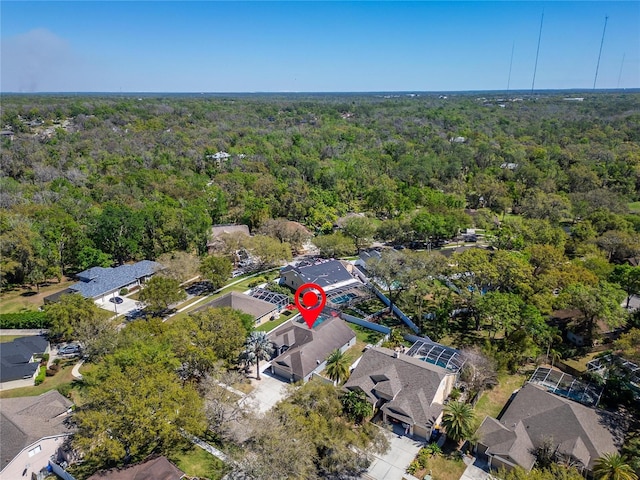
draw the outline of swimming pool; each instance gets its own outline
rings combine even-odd
[[[337,297],[331,298],[331,302],[335,304],[341,304],[346,303],[353,299],[357,297],[357,295],[352,293],[346,293],[348,294],[341,295]]]

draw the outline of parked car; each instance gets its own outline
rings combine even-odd
[[[123,303],[123,299],[120,297],[113,297],[109,299],[109,301],[115,304],[121,304]]]
[[[64,355],[70,355],[79,354],[80,352],[80,346],[76,344],[70,344],[60,348],[58,351],[59,354]]]

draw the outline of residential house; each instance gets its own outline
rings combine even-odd
[[[584,346],[589,344],[589,337],[588,326],[583,315],[579,310],[572,309],[556,310],[551,313],[551,324],[559,328],[568,342],[572,343],[577,346]],[[617,338],[621,329],[612,328],[604,320],[598,319],[595,323],[593,334],[593,339],[605,343],[609,342]]]
[[[77,274],[79,282],[72,285],[65,291],[54,294],[44,299],[44,303],[51,303],[58,300],[62,293],[80,293],[84,298],[89,298],[101,303],[108,301],[109,297],[118,295],[121,289],[125,288],[131,290],[141,286],[158,271],[164,268],[160,263],[148,260],[144,260],[133,264],[127,264],[116,267],[93,267]]]
[[[95,473],[86,480],[179,480],[186,477],[185,473],[163,456],[152,458],[136,464],[120,468],[116,468]]]
[[[229,235],[236,235],[249,237],[250,235],[249,227],[246,225],[224,224],[220,224],[218,225],[213,225],[211,232],[210,239],[207,243],[208,254],[211,254],[220,250],[223,246],[223,237]]]
[[[600,409],[595,409],[550,392],[543,386],[534,384],[529,382],[516,393],[499,419],[486,417],[479,428],[478,433],[480,439],[477,445],[477,452],[480,457],[488,461],[490,466],[494,468],[519,466],[528,471],[532,469],[536,461],[536,450],[542,447],[551,448],[551,452],[560,460],[568,461],[587,471],[591,471],[596,460],[605,454],[617,452],[621,446],[625,428],[623,420],[614,414]]]
[[[284,294],[273,292],[265,288],[257,287],[251,290],[249,294],[251,297],[259,299],[275,305],[276,305],[279,311],[283,308],[292,303],[290,296]]]
[[[381,260],[381,253],[377,250],[368,250],[360,252],[359,257],[355,262],[355,266],[362,270],[366,272],[367,268],[367,264],[372,260]]]
[[[436,427],[441,420],[444,403],[454,386],[457,379],[457,373],[419,358],[415,358],[383,347],[375,347],[366,350],[344,386],[346,390],[363,391],[374,408],[380,409],[384,421],[404,424],[407,433],[427,440],[431,437],[432,429]]]
[[[245,313],[254,317],[256,327],[271,319],[274,319],[278,314],[279,309],[278,305],[238,292],[233,291],[211,301],[195,310],[196,312],[212,308],[217,308],[228,307]]]
[[[321,260],[323,259],[310,262],[300,262],[297,266],[288,265],[280,270],[281,283],[289,287],[295,291],[302,285],[306,283],[314,283],[323,288],[325,292],[335,289],[360,284],[358,280],[352,276],[348,268],[343,262],[334,259],[326,260]],[[353,267],[350,263],[348,267]]]
[[[271,372],[291,382],[300,381],[308,381],[314,373],[318,373],[325,368],[327,358],[331,352],[337,349],[343,352],[355,344],[356,337],[354,332],[341,318],[320,316],[313,328],[309,328],[304,321],[288,321],[278,327],[269,334],[269,339],[275,347],[275,357],[271,361]]]
[[[0,450],[0,480],[6,480],[42,478],[39,474],[42,470],[47,468],[50,458],[63,455],[63,446],[73,432],[67,421],[71,412],[72,402],[55,390],[51,390],[39,396],[0,399],[0,430],[2,434],[2,446]]]
[[[14,339],[12,342],[5,342],[0,349],[0,390],[7,390],[20,387],[33,386],[35,378],[38,374],[40,363],[36,356],[48,353],[50,348],[48,340],[43,336],[29,336]]]

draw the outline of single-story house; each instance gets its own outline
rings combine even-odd
[[[374,347],[366,350],[344,386],[346,390],[363,391],[370,403],[381,411],[385,422],[400,422],[408,427],[408,434],[428,440],[431,436],[432,431],[441,421],[444,402],[453,388],[458,374],[434,364],[382,347]]]
[[[50,458],[63,455],[63,445],[73,432],[67,421],[71,412],[72,402],[63,396],[56,390],[51,390],[39,396],[0,399],[0,430],[2,434],[2,448],[0,448],[0,480],[12,480],[24,478],[32,478],[32,474],[37,474],[42,470],[47,468]]]
[[[368,250],[366,251],[361,251],[358,259],[354,262],[355,266],[366,271],[368,262],[372,260],[372,259],[379,260],[381,259],[381,253],[377,250]]]
[[[35,378],[39,370],[40,362],[35,357],[49,352],[50,348],[48,340],[43,336],[27,336],[25,337],[17,338],[10,342],[3,343],[0,349],[0,390],[5,390],[28,386],[33,386]]]
[[[568,341],[577,346],[586,346],[589,342],[589,334],[583,314],[579,310],[573,309],[556,310],[551,313],[551,323],[560,329]],[[599,340],[605,343],[616,339],[621,330],[610,327],[604,320],[598,319],[596,322],[593,334],[593,340]]]
[[[179,480],[185,477],[185,473],[163,456],[158,456],[133,465],[98,472],[90,476],[87,480]]]
[[[156,272],[165,268],[159,263],[148,260],[144,260],[133,264],[127,264],[116,267],[93,267],[77,274],[79,282],[71,285],[66,293],[78,293],[87,298],[104,303],[109,297],[118,295],[121,289],[125,288],[129,290],[139,287],[148,279],[152,277]],[[59,299],[61,292],[60,292],[44,298],[45,303],[51,303]]]
[[[254,317],[256,327],[273,318],[278,315],[279,310],[278,305],[238,292],[233,291],[211,301],[195,310],[195,312],[201,311],[210,308],[219,308],[228,307],[245,313]]]
[[[287,295],[275,292],[269,290],[264,288],[256,287],[250,291],[250,296],[270,303],[276,305],[279,311],[284,308],[291,303],[291,298]]]
[[[250,233],[249,227],[246,225],[224,224],[220,224],[218,225],[213,225],[211,230],[210,239],[207,243],[208,254],[212,254],[222,248],[223,243],[222,238],[228,235],[237,235],[249,237]]]
[[[279,326],[268,335],[275,348],[275,357],[271,361],[271,372],[291,382],[302,381],[307,382],[314,373],[318,373],[325,368],[327,358],[331,352],[337,349],[343,352],[355,344],[356,336],[353,330],[341,319],[337,317],[326,317],[322,316],[319,323],[311,330],[300,317],[299,321],[291,320]]]
[[[280,270],[281,283],[289,287],[295,291],[302,285],[306,283],[314,283],[320,286],[327,292],[333,289],[339,288],[360,283],[357,279],[352,276],[347,267],[343,262],[334,259],[328,260],[321,259],[311,262],[301,262],[296,266],[288,265]]]
[[[477,445],[477,453],[494,468],[519,466],[528,471],[532,469],[536,461],[535,451],[542,446],[549,446],[558,459],[568,460],[586,470],[591,471],[596,460],[605,454],[617,452],[621,446],[625,430],[624,421],[615,414],[599,409],[592,408],[549,392],[546,388],[529,382],[516,393],[499,419],[486,416],[479,428],[478,433],[480,439]]]

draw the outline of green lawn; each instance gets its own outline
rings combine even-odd
[[[50,285],[43,286],[39,289],[28,287],[15,287],[1,293],[0,298],[0,312],[5,313],[14,313],[23,310],[36,310],[43,305],[43,301],[44,297],[64,289],[76,282],[69,280],[58,283],[54,280]]]
[[[293,315],[285,316],[280,314],[280,318],[274,320],[270,320],[255,328],[256,331],[261,331],[268,332],[285,322],[291,318],[293,318]]]
[[[73,365],[69,364],[61,369],[54,377],[46,377],[43,383],[38,386],[26,387],[19,388],[3,391],[0,392],[0,398],[13,398],[25,396],[36,396],[51,390],[55,389],[64,384],[70,384],[75,380],[71,374]]]
[[[636,214],[640,214],[640,201],[636,202],[634,202],[628,203],[628,207],[630,212]]]
[[[384,335],[383,334],[349,322],[345,323],[355,332],[357,340],[365,344],[371,344],[375,345]]]
[[[529,375],[518,374],[510,375],[504,374],[499,376],[499,384],[492,389],[484,392],[475,407],[476,419],[477,427],[484,420],[485,416],[489,416],[496,418],[514,391],[523,385]]]
[[[190,450],[182,453],[173,455],[170,459],[184,472],[191,477],[198,477],[213,480],[219,480],[227,473],[229,469],[223,462],[197,446],[193,446]]]
[[[581,372],[586,372],[588,368],[586,364],[594,358],[603,353],[601,352],[592,352],[580,357],[576,357],[569,359],[562,360],[562,364],[563,363]]]
[[[417,478],[422,478],[430,472],[433,480],[458,480],[464,472],[466,468],[466,464],[461,460],[452,458],[445,455],[438,455],[428,460],[427,468],[417,473]]]
[[[25,335],[0,335],[0,343],[10,342],[17,338],[20,338],[24,336]]]

